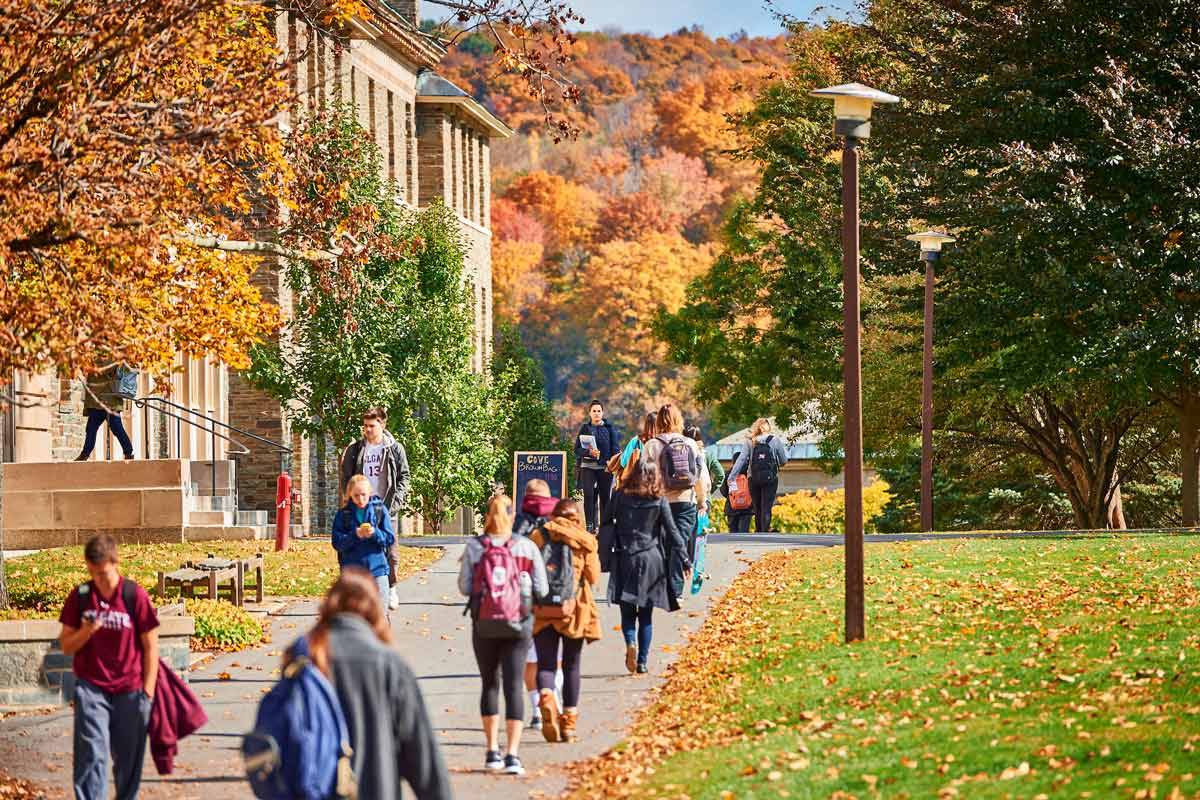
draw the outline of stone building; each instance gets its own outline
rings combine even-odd
[[[45,376],[15,376],[11,385],[20,404],[0,408],[5,469],[4,498],[6,546],[19,546],[19,541],[66,544],[94,529],[120,530],[138,515],[136,538],[174,538],[192,530],[198,538],[219,535],[219,527],[234,535],[248,535],[273,518],[277,476],[287,465],[303,501],[293,515],[293,530],[324,529],[335,504],[337,447],[332,442],[303,440],[289,429],[280,404],[250,387],[243,377],[220,363],[181,356],[164,403],[129,409],[123,415],[139,458],[181,462],[150,481],[172,489],[165,514],[150,513],[156,501],[145,494],[146,473],[119,468],[120,450],[105,429],[91,461],[119,460],[108,469],[73,464],[83,441],[82,392],[76,383]],[[439,199],[456,212],[468,251],[465,275],[475,289],[474,368],[483,371],[489,358],[492,339],[492,295],[490,249],[490,140],[512,132],[470,96],[436,73],[445,47],[420,31],[419,0],[366,1],[367,14],[357,18],[336,39],[316,32],[295,16],[279,15],[276,31],[281,48],[300,57],[289,70],[300,114],[330,102],[353,102],[362,126],[373,133],[399,204],[418,208]],[[78,491],[96,491],[101,495],[61,497],[63,513],[44,511],[52,525],[21,506],[58,501],[44,492],[22,495],[34,484],[21,478],[19,465],[50,462],[80,473],[68,482]],[[254,279],[264,296],[290,314],[291,298],[277,266],[266,260]],[[107,515],[98,510],[138,494],[141,511]],[[223,424],[292,448],[290,458],[256,439],[231,432]],[[153,388],[143,375],[138,395],[153,395]],[[69,519],[80,506],[95,511],[83,519]],[[244,448],[224,440],[216,432],[225,432]],[[286,131],[291,121],[286,115],[279,122]]]

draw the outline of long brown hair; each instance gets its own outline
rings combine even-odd
[[[641,427],[638,437],[643,444],[654,438],[657,433],[657,413],[651,412],[645,415]]]
[[[631,469],[624,477],[621,489],[624,494],[639,497],[657,497],[662,493],[657,468],[651,461],[638,458],[635,466],[631,460]]]
[[[389,645],[392,641],[392,632],[384,610],[377,583],[368,570],[355,566],[344,567],[338,578],[327,592],[321,604],[317,622],[307,636],[309,656],[313,664],[328,677],[332,677],[329,662],[329,627],[334,616],[343,613],[357,614],[367,622],[381,642]],[[284,662],[285,668],[294,658],[289,650],[285,655]]]
[[[677,406],[671,403],[667,403],[660,408],[657,417],[656,429],[658,434],[677,433],[682,433],[684,426],[684,419],[682,413]]]

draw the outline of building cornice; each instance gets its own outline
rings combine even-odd
[[[381,41],[412,60],[417,67],[437,68],[446,54],[447,48],[437,40],[414,28],[397,13],[380,0],[364,0],[370,14],[370,18],[356,17],[349,22],[349,35],[351,39]]]
[[[422,95],[418,94],[416,100],[418,107],[443,107],[448,110],[457,109],[482,126],[486,131],[489,138],[509,138],[514,133],[511,129],[488,111],[479,102],[468,96],[454,97],[439,95]]]

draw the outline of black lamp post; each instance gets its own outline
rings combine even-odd
[[[933,297],[935,274],[935,266],[943,244],[955,242],[954,238],[941,232],[926,231],[909,235],[906,239],[919,243],[922,259],[925,263],[924,322],[922,400],[922,445],[920,513],[922,531],[927,532],[933,530],[932,436],[933,413],[932,400],[933,318]]]
[[[875,103],[897,103],[900,98],[857,83],[851,83],[812,91],[811,95],[832,99],[834,103],[835,133],[845,139],[842,160],[843,201],[844,363],[844,448],[845,522],[845,641],[852,642],[865,638],[863,518],[862,496],[863,480],[859,271],[859,210],[858,205],[859,143],[870,136],[870,115]]]

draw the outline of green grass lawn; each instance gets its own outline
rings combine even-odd
[[[1200,536],[1120,537],[1066,541],[979,540],[867,546],[868,641],[842,644],[842,550],[836,549],[772,554],[739,579],[674,669],[658,701],[644,713],[624,747],[584,769],[576,796],[600,796],[589,785],[612,795],[711,798],[1014,797],[1200,797]]]
[[[323,594],[339,573],[336,554],[327,540],[314,542],[293,542],[286,552],[275,553],[272,541],[247,541],[120,545],[119,550],[121,572],[141,584],[159,604],[178,596],[177,589],[167,598],[156,597],[157,572],[177,569],[184,561],[204,558],[208,554],[228,558],[246,558],[262,551],[265,557],[265,594],[286,597],[316,597]],[[0,611],[0,619],[57,618],[63,603],[72,588],[88,579],[81,546],[49,549],[6,561],[6,579],[12,607]],[[227,602],[188,601],[188,610],[196,619],[197,633],[192,646],[201,649],[240,649],[262,639],[261,624]],[[398,569],[401,578],[427,566],[441,556],[441,549],[401,547]]]

